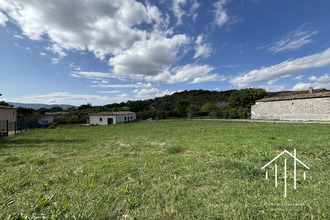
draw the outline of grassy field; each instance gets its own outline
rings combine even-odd
[[[105,126],[84,127],[77,125],[69,125],[54,129],[38,129],[7,138],[0,139],[0,219],[31,219],[43,217],[47,219],[174,219],[330,219],[329,169],[330,163],[330,125],[310,124],[287,124],[199,121],[174,120]],[[297,190],[293,190],[293,159],[288,155],[283,155],[278,161],[278,188],[274,187],[274,166],[268,167],[269,179],[265,180],[265,171],[260,168],[285,149],[293,153],[293,148],[297,148],[297,157],[311,169],[304,170],[301,165],[297,164]],[[284,158],[287,158],[287,198],[284,197]],[[303,170],[306,171],[306,180],[302,180]]]

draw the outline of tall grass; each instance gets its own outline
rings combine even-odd
[[[227,219],[330,219],[329,204],[330,126],[315,124],[277,124],[174,120],[105,126],[82,127],[78,125],[69,125],[56,129],[38,129],[7,138],[0,139],[0,219],[31,219],[43,217],[50,219],[110,219],[114,218],[133,219]],[[260,168],[285,149],[291,152],[297,148],[297,157],[311,168],[306,171],[307,179],[302,178],[302,167],[298,166],[297,190],[293,190],[293,168],[290,156],[284,156],[288,161],[288,177],[287,198],[284,197],[284,176],[282,160],[278,161],[278,188],[274,187],[274,174],[271,166],[268,170],[270,179],[265,180],[265,171]]]

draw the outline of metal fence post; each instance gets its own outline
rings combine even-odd
[[[7,136],[9,136],[9,122],[10,121],[6,120],[6,124],[7,130],[6,128],[7,132]]]

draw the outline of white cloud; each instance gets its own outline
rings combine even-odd
[[[292,89],[293,90],[306,90],[310,87],[317,89],[323,88],[330,89],[330,78],[329,74],[324,74],[324,75],[319,77],[313,76],[312,76],[308,78],[308,79],[313,82],[309,82],[305,83],[301,82],[296,84]]]
[[[178,26],[180,24],[182,24],[182,20],[181,18],[185,15],[185,11],[184,10],[183,11],[181,7],[186,4],[187,0],[172,0],[172,9],[174,14],[178,21],[177,22]]]
[[[60,58],[53,58],[51,59],[53,64],[57,64],[60,60]]]
[[[132,47],[119,53],[115,57],[110,58],[109,62],[113,67],[113,72],[119,74],[132,74],[148,76],[153,75],[157,75],[167,70],[171,65],[177,61],[184,51],[183,50],[184,46],[188,44],[191,40],[185,35],[176,35],[170,38],[165,37],[157,34],[152,34],[149,40],[136,41]]]
[[[308,87],[313,87],[314,89],[318,89],[323,88],[330,89],[330,82],[320,83],[322,82],[306,83],[301,82],[297,84],[290,90],[297,91],[302,90],[306,90],[310,88]]]
[[[98,91],[98,93],[107,94],[113,94],[122,92],[118,90],[117,90],[114,90],[110,91]]]
[[[16,34],[13,36],[18,39],[24,39],[24,37],[20,35]]]
[[[81,70],[80,66],[75,64],[76,63],[71,63],[70,66],[72,68],[76,71],[80,71]]]
[[[46,56],[46,53],[42,52],[39,54],[42,56]]]
[[[302,80],[303,76],[304,75],[300,75],[298,76],[293,78],[293,79],[298,80]]]
[[[52,62],[56,64],[71,51],[84,53],[90,50],[98,59],[103,59],[107,56],[111,57],[108,63],[111,67],[110,73],[89,72],[81,71],[79,66],[73,67],[75,72],[70,73],[74,77],[82,77],[94,80],[106,80],[107,78],[143,80],[151,81],[178,82],[183,82],[187,79],[192,80],[197,77],[210,75],[208,70],[206,74],[186,73],[185,77],[181,70],[172,67],[189,51],[188,47],[192,40],[189,36],[182,34],[174,34],[173,28],[168,29],[169,15],[163,13],[149,1],[125,0],[113,0],[109,1],[101,0],[83,0],[61,1],[45,0],[41,1],[23,0],[0,0],[0,10],[7,15],[11,22],[15,23],[22,31],[23,36],[33,40],[45,41],[49,45],[46,50],[59,56],[52,58]],[[198,0],[172,0],[172,8],[180,22],[183,15],[196,18],[199,5]],[[208,57],[211,52],[209,45],[200,41],[196,48],[195,58],[200,57]],[[196,64],[192,70],[196,71],[199,68]],[[209,80],[214,80],[215,76],[208,76]],[[100,83],[106,86],[107,83]]]
[[[170,84],[187,82],[190,81],[189,83],[199,83],[211,81],[222,81],[226,80],[224,77],[217,74],[211,74],[211,71],[215,70],[214,69],[214,68],[206,64],[205,65],[191,64],[186,64],[188,65],[173,68],[169,71],[165,71],[155,76],[147,76],[143,78],[147,81],[156,82],[165,82]]]
[[[226,11],[225,6],[230,0],[218,0],[214,5],[215,8],[214,13],[215,24],[220,27],[224,26],[228,21],[229,23],[229,16]]]
[[[109,88],[150,88],[152,87],[151,83],[143,83],[139,82],[135,84],[102,84],[92,85],[91,87]]]
[[[198,15],[197,10],[200,6],[200,5],[197,0],[172,0],[172,10],[174,15],[177,19],[177,25],[181,25],[182,23],[182,19],[184,16],[188,17],[192,17],[193,21],[194,20],[196,19]],[[190,9],[182,9],[187,5],[191,5]]]
[[[206,58],[210,56],[212,52],[212,49],[209,44],[205,43],[203,45],[203,35],[199,35],[196,39],[195,44],[196,42],[195,50],[196,50],[195,54],[193,58],[196,59],[196,58],[201,57]]]
[[[135,95],[136,93],[136,98],[141,99],[149,99],[157,97],[161,97],[166,95],[170,95],[174,93],[166,89],[165,91],[160,91],[159,89],[155,88],[151,88],[145,89],[147,88],[141,88],[143,89],[138,89],[134,90]]]
[[[210,75],[208,74],[215,68],[208,66],[210,65],[195,65],[189,64],[182,67],[175,68],[173,71],[176,73],[174,75],[170,75],[167,80],[168,83],[177,83],[184,82],[192,80],[194,80],[190,82],[192,83],[207,82],[204,80],[200,78],[203,78],[207,80],[214,81],[215,77],[216,74]]]
[[[261,82],[272,80],[275,80],[281,77],[285,77],[293,74],[302,72],[307,70],[313,68],[321,67],[330,65],[330,48],[325,50],[325,51],[308,56],[303,57],[292,60],[288,60],[276,65],[268,67],[263,67],[259,69],[253,70],[244,75],[236,77],[229,82],[240,87],[244,87],[252,83]]]
[[[30,95],[19,98],[10,100],[13,102],[32,103],[53,104],[64,104],[79,105],[89,103],[91,103],[95,105],[98,104],[104,104],[122,101],[126,101],[127,99],[127,94],[123,94],[112,97],[106,96],[97,95],[79,94],[74,94],[66,92],[56,92],[52,93],[39,95]]]
[[[80,70],[80,66],[73,64],[69,65],[77,71],[73,71],[70,75],[73,77],[78,78],[85,78],[93,80],[105,80],[109,78],[121,80],[125,80],[128,76],[126,76],[126,77],[120,74],[113,73],[109,73],[92,71],[78,71]],[[132,77],[133,79],[135,78],[133,77]],[[94,81],[97,82],[99,81]]]
[[[191,83],[193,84],[206,82],[217,81],[224,81],[227,79],[223,76],[220,76],[216,74],[211,74],[213,75],[207,75],[198,77],[194,79]]]
[[[307,78],[311,81],[313,81],[323,83],[329,83],[330,81],[330,76],[327,74],[324,75],[319,77],[314,76]]]
[[[318,33],[318,31],[310,31],[308,25],[303,25],[299,27],[294,31],[284,36],[278,41],[271,45],[268,50],[271,52],[275,53],[282,52],[286,52],[296,50],[302,47],[307,44],[312,43],[312,41],[311,37]]]
[[[4,11],[22,30],[23,34],[33,40],[43,40],[49,38],[52,44],[57,45],[60,49],[81,51],[88,50],[94,53],[97,57],[101,58],[118,50],[126,49],[132,46],[134,42],[145,38],[147,33],[145,30],[139,30],[136,26],[144,23],[148,25],[159,24],[163,22],[162,13],[154,6],[148,3],[144,4],[133,0],[114,0],[110,1],[98,0],[91,0],[81,1],[77,0],[67,1],[61,1],[45,0],[41,1],[21,0],[9,0],[5,1],[1,0],[0,9]],[[2,25],[4,22],[4,16],[2,16]],[[61,52],[56,50],[59,54],[61,57]]]
[[[111,75],[109,73],[97,72],[91,72],[77,71],[79,72],[74,72],[70,74],[72,76],[78,78],[82,77],[90,79],[98,79],[107,78],[111,78]]]
[[[45,47],[44,49],[46,49],[46,50],[59,55],[59,59],[63,58],[64,57],[68,55],[64,52],[62,47],[57,44],[53,44],[53,45],[49,47]]]
[[[0,26],[5,26],[7,21],[8,21],[7,15],[6,17],[3,13],[0,12]]]

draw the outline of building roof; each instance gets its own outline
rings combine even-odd
[[[126,111],[121,111],[119,112],[106,112],[92,113],[88,115],[93,116],[104,116],[119,115],[130,115],[135,114],[134,112]]]
[[[13,107],[0,105],[0,108],[5,109],[16,109]]]
[[[330,91],[329,91],[325,89],[319,89],[317,90],[313,90],[313,93],[308,93],[308,91],[303,91],[289,92],[285,92],[273,97],[269,98],[264,98],[256,101],[259,102],[265,102],[276,101],[291,100],[302,99],[321,98],[330,97]]]

